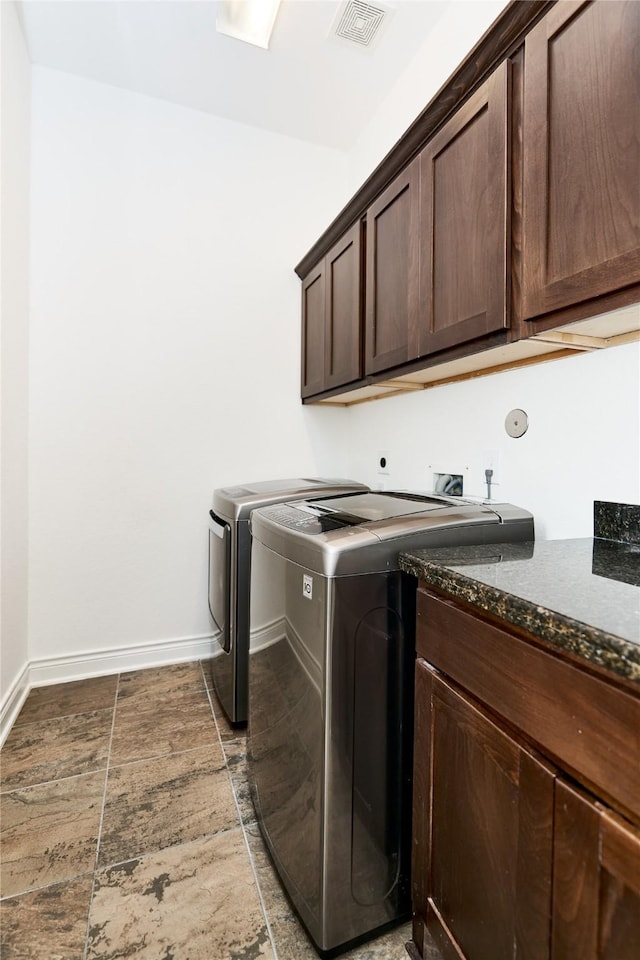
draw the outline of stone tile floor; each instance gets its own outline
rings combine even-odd
[[[285,898],[255,823],[245,777],[245,731],[229,726],[211,688],[208,664],[195,662],[37,688],[32,690],[1,752],[0,952],[3,960],[111,960],[134,957],[143,960],[313,960],[317,955]],[[406,924],[344,954],[345,960],[406,960],[410,926]]]

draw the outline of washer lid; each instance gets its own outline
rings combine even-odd
[[[296,500],[304,498],[325,496],[335,496],[355,491],[365,491],[369,489],[366,485],[353,480],[338,478],[287,478],[245,483],[237,486],[215,489],[213,497],[213,511],[226,520],[247,520],[252,510],[264,506],[289,500]]]
[[[367,492],[366,493],[324,498],[320,501],[308,500],[299,505],[302,510],[308,509],[320,515],[328,515],[341,526],[351,526],[421,513],[439,509],[449,504],[449,500],[418,494]]]
[[[316,499],[310,499],[265,506],[259,514],[279,525],[307,536],[334,535],[331,539],[335,543],[339,531],[349,535],[350,542],[357,529],[381,541],[435,526],[445,526],[475,523],[497,523],[500,519],[490,507],[456,498],[398,492],[368,492]]]

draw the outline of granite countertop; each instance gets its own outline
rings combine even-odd
[[[425,582],[529,632],[536,637],[640,684],[640,543],[586,538],[513,544],[421,549],[400,554],[400,567]]]

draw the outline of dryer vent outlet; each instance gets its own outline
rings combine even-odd
[[[434,493],[450,496],[463,496],[463,475],[454,474],[434,473],[433,476]]]

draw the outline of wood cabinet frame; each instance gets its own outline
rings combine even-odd
[[[417,357],[420,349],[419,268],[420,162],[418,158],[404,169],[367,211],[365,339],[365,373],[376,373]],[[397,294],[390,298],[391,290]],[[381,236],[384,231],[385,245]]]
[[[492,955],[523,960],[636,960],[640,934],[640,698],[635,685],[554,651],[535,638],[433,588],[418,589],[414,775],[413,891],[413,943],[419,956],[424,956],[427,929],[447,960],[471,960]],[[485,858],[475,863],[474,872],[456,887],[466,844],[474,844],[476,833]],[[496,904],[485,931],[475,941],[479,904]],[[503,873],[511,899],[483,897]],[[503,773],[502,781],[486,774],[494,766]],[[440,824],[450,816],[453,822],[444,830]],[[441,864],[451,854],[454,867]],[[445,842],[433,844],[440,831]],[[453,908],[446,897],[453,890]]]
[[[511,0],[492,25],[438,91],[409,128],[396,143],[294,269],[300,279],[304,279],[325,254],[355,221],[361,219],[378,196],[420,151],[429,139],[479,87],[500,63],[516,51],[532,27],[554,4],[556,0]]]
[[[301,391],[302,398],[311,397],[329,389],[351,383],[362,376],[362,340],[363,284],[362,239],[364,226],[359,222],[354,224],[305,278],[302,284]]]
[[[482,86],[429,142],[421,154],[421,214],[420,339],[419,352],[422,356],[506,329],[509,325],[508,275],[510,244],[510,107],[510,62],[504,61]],[[452,150],[459,150],[466,134],[481,123],[486,129],[486,154],[464,160],[478,169],[462,170],[459,155],[456,169],[448,171],[452,180],[448,191],[459,189],[464,178],[485,175],[486,185],[470,198],[475,208],[470,211],[462,201],[459,210],[445,218],[437,203],[456,205],[457,198],[450,195],[441,200],[437,179],[439,168]],[[459,306],[449,301],[438,312],[438,292],[446,284],[450,293],[464,291],[475,274],[484,277],[476,286],[485,290],[486,300],[475,313],[463,315]],[[467,241],[473,243],[474,249],[467,248],[465,252],[474,257],[475,263],[460,263],[460,246]],[[443,285],[438,272],[439,268],[454,271],[458,264],[463,268],[455,282],[451,273]],[[442,232],[444,246],[440,256]]]
[[[358,380],[362,375],[363,267],[363,223],[357,222],[325,257],[326,292],[325,297],[325,386],[330,388]],[[339,266],[345,264],[341,275]]]
[[[550,227],[555,215],[550,195],[549,106],[553,101],[553,84],[549,85],[549,45],[596,3],[603,11],[619,7],[604,0],[512,1],[295,269],[303,279],[357,219],[375,217],[423,150],[419,194],[428,218],[432,216],[428,200],[433,145],[455,139],[456,130],[504,68],[512,73],[512,96],[507,88],[506,137],[507,173],[503,184],[500,169],[489,186],[499,213],[488,232],[488,244],[495,244],[498,222],[506,238],[491,269],[488,302],[468,316],[463,310],[440,311],[449,319],[434,323],[430,277],[433,270],[433,219],[417,228],[422,237],[407,273],[408,302],[401,296],[397,327],[376,309],[377,281],[367,265],[366,347],[365,368],[357,379],[325,381],[322,389],[302,391],[305,402],[349,404],[431,387],[640,339],[640,313],[606,317],[605,313],[640,302],[640,244],[631,249],[624,236],[616,252],[616,226],[609,223],[607,241],[593,225],[571,256],[560,255],[555,277],[548,268]],[[639,219],[634,204],[626,201],[634,189],[628,171],[616,177],[616,145],[607,144],[607,108],[598,108],[597,77],[606,75],[607,51],[601,43],[597,57],[600,67],[590,71],[590,57],[585,57],[582,71],[590,91],[581,101],[588,130],[592,114],[605,130],[590,166],[598,169],[604,156],[605,175],[583,176],[583,184],[616,182],[611,198],[611,219],[628,207],[630,222]],[[623,98],[631,120],[636,118],[631,80]],[[576,208],[575,190],[569,189],[565,207]],[[556,240],[551,248],[566,252],[574,245]],[[368,244],[368,263],[373,258],[375,269],[375,240]],[[572,115],[566,96],[558,98],[570,120]],[[492,121],[492,139],[504,135]],[[626,9],[636,15],[640,4],[631,2]],[[503,277],[502,291],[497,295],[497,274]],[[633,62],[628,43],[623,61]],[[407,224],[407,235],[415,235],[414,222]],[[589,267],[589,245],[596,253]],[[609,84],[609,89],[619,89],[619,79]],[[611,126],[620,137],[621,123]],[[571,171],[560,176],[569,183]],[[592,101],[594,110],[583,108]]]
[[[302,285],[302,323],[301,346],[301,396],[305,398],[320,393],[325,387],[325,339],[326,305],[325,263],[323,259],[304,279]]]
[[[595,51],[599,60],[592,65],[588,56],[579,56],[589,37],[598,36],[598,22],[587,25],[587,21],[600,15],[618,38],[618,54],[628,72],[615,79],[616,103],[621,105],[618,127],[638,143],[640,91],[634,92],[630,85],[640,86],[631,62],[638,56],[630,25],[640,23],[640,7],[636,2],[614,4],[581,0],[567,0],[556,5],[528,34],[524,43],[523,238],[522,318],[529,319],[605,295],[629,285],[630,276],[640,282],[640,191],[637,171],[619,168],[620,144],[603,135],[593,156],[577,151],[578,137],[552,152],[552,129],[569,137],[568,122],[576,116],[575,133],[587,133],[607,120],[607,111],[612,109],[612,89],[603,88],[604,77],[613,85],[608,73],[622,69],[615,64],[616,48],[613,44],[607,56],[602,48]],[[553,64],[562,64],[563,52],[582,65],[581,102],[569,101],[568,90],[556,111]],[[581,242],[565,265],[564,258],[568,243],[553,238],[561,221]],[[590,210],[593,199],[602,196],[597,212]],[[571,45],[571,32],[581,30],[580,38]],[[561,108],[565,111],[554,122],[554,116]],[[622,76],[628,76],[629,84],[622,84]],[[599,225],[595,230],[592,213]],[[564,45],[564,51],[554,47]]]
[[[635,960],[640,941],[640,831],[588,796],[578,786],[560,781],[556,788],[555,811],[552,930],[551,951],[552,960]]]
[[[503,952],[512,942],[514,960],[546,960],[548,956],[551,898],[553,798],[556,770],[543,759],[518,741],[422,659],[416,663],[416,708],[429,711],[418,719],[415,749],[414,811],[416,818],[414,848],[414,939],[423,953],[425,927],[447,960],[464,958],[464,939],[484,934],[483,956],[493,951],[492,937],[501,943]],[[467,846],[469,824],[476,814],[481,824],[478,834],[480,856],[474,861]],[[466,917],[459,908],[474,886],[478,895],[474,910]],[[506,789],[498,800],[487,791],[483,775],[488,770],[488,781],[501,783]],[[465,741],[465,746],[456,757],[447,756],[446,728],[450,730],[450,742]],[[494,908],[489,922],[481,916],[484,897]],[[479,884],[475,871],[483,873]],[[447,776],[447,761],[453,771]],[[426,852],[427,868],[421,862]]]

